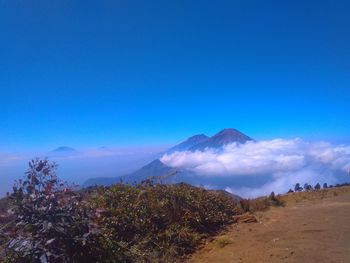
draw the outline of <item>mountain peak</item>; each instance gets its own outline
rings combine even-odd
[[[61,146],[52,151],[55,152],[76,152],[76,150],[70,147],[66,146]]]
[[[248,141],[253,140],[251,138],[237,130],[232,128],[227,128],[222,130],[213,136],[204,141],[204,142],[197,144],[189,149],[193,151],[198,150],[203,150],[206,148],[219,148],[224,146],[225,145],[236,142],[237,143],[244,143]]]
[[[77,155],[79,154],[79,152],[73,148],[66,146],[61,146],[53,150],[47,154],[50,157],[65,157]]]
[[[251,138],[241,132],[236,129],[232,128],[225,128],[213,136],[212,138],[217,137],[231,137],[237,139],[252,140]]]
[[[226,128],[217,133],[217,135],[232,134],[237,134],[237,133],[241,134],[242,133],[237,130],[233,128]]]

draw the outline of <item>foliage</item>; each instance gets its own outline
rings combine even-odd
[[[218,247],[222,248],[232,243],[232,240],[226,236],[221,236],[217,238],[216,239],[215,241],[218,246]]]
[[[261,197],[253,199],[244,199],[240,200],[239,204],[235,207],[235,210],[236,214],[242,214],[248,212],[254,213],[255,212],[259,211],[263,211],[270,207],[271,206],[283,206],[284,202],[277,196],[272,192],[269,197]]]
[[[321,188],[321,186],[318,182],[314,187],[315,190],[320,190]]]
[[[303,190],[303,188],[299,185],[301,184],[297,183],[294,188],[295,193],[296,192],[299,192]]]
[[[309,184],[305,183],[304,186],[304,190],[307,191],[312,191],[313,189],[313,187]]]
[[[203,238],[216,233],[224,226],[232,222],[235,215],[263,210],[272,205],[281,205],[280,198],[273,193],[268,197],[264,197],[251,200],[241,200],[237,203],[231,195],[224,191],[211,191],[181,183],[173,185],[154,184],[150,181],[146,181],[138,185],[126,185],[121,183],[110,187],[89,188],[85,190],[75,191],[57,178],[55,171],[57,165],[46,160],[35,159],[29,163],[29,167],[24,180],[17,181],[10,196],[13,212],[17,219],[12,227],[13,232],[8,235],[5,262],[49,262],[55,263],[78,262],[126,262],[173,262],[185,255],[194,251]]]
[[[127,185],[119,184],[109,188],[101,188],[98,195],[94,200],[100,214],[98,224],[101,230],[103,241],[106,247],[105,251],[111,252],[110,258],[116,258],[121,262],[171,262],[176,258],[192,251],[199,243],[202,238],[213,233],[232,220],[235,204],[232,198],[221,193],[208,191],[185,184],[169,185],[155,185],[148,183],[133,187]]]
[[[283,201],[278,197],[276,196],[274,192],[271,192],[271,193],[268,198],[269,205],[276,206],[283,206],[285,205]]]
[[[92,237],[92,230],[89,220],[88,209],[82,205],[80,196],[65,184],[58,180],[55,171],[57,165],[46,160],[35,159],[29,162],[29,168],[25,174],[25,179],[17,181],[13,188],[13,192],[10,197],[13,207],[13,211],[17,218],[13,236],[8,243],[7,250],[7,254],[10,262],[91,262],[92,249],[94,246],[90,245],[95,241]]]

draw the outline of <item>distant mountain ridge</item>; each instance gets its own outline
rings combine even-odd
[[[60,157],[69,156],[78,155],[79,153],[76,149],[66,146],[61,146],[51,151],[47,154],[50,157]]]
[[[166,153],[170,154],[176,151],[194,151],[198,150],[202,151],[208,148],[218,149],[228,144],[235,143],[243,144],[248,141],[252,141],[253,139],[239,131],[235,129],[231,128],[227,128],[222,130],[218,133],[211,137],[206,136],[208,135],[201,134],[190,137],[185,141],[169,149]]]
[[[83,186],[104,185],[109,185],[117,183],[121,180],[126,183],[137,183],[150,178],[154,179],[158,178],[165,183],[175,183],[184,182],[192,184],[195,184],[199,177],[191,172],[184,170],[177,170],[176,168],[170,167],[161,162],[159,158],[150,163],[131,173],[124,176],[112,178],[94,178],[90,179],[83,184]],[[177,151],[203,151],[208,148],[211,148],[219,150],[227,144],[236,143],[242,144],[254,140],[236,129],[225,129],[211,137],[209,137],[203,134],[195,135],[189,138],[183,142],[167,150],[165,154],[171,154]],[[197,182],[197,184],[201,184],[201,182]]]
[[[59,147],[52,151],[55,152],[75,152],[77,151],[73,148],[66,146],[63,146]]]

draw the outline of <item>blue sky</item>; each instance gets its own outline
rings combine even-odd
[[[342,141],[349,142],[350,126],[349,118],[350,96],[350,1],[214,1],[116,1],[46,0],[38,1],[0,0],[0,149],[5,151],[49,149],[62,145],[68,145],[76,148],[106,146],[170,145],[192,134],[203,133],[210,135],[225,127],[234,127],[254,138],[296,137]]]

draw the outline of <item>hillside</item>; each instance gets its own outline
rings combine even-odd
[[[167,153],[172,153],[176,151],[184,151],[188,150],[196,145],[197,145],[206,141],[210,138],[209,137],[203,134],[198,134],[200,135],[195,135],[189,138],[185,141],[167,150]]]
[[[167,185],[146,181],[139,185],[117,184],[111,187],[90,188],[77,191],[57,178],[55,171],[57,167],[56,163],[37,158],[30,161],[26,179],[19,180],[7,198],[0,201],[0,261],[11,262],[125,262],[178,262],[191,253],[208,237],[213,236],[225,227],[234,222],[236,217],[244,216],[249,212],[265,209],[271,205],[282,204],[273,195],[255,200],[244,200],[225,191],[207,190],[184,183]]]
[[[10,196],[12,213],[8,214],[9,204],[6,199],[0,200],[0,226],[0,258],[9,262],[32,262],[44,257],[50,262],[181,262],[253,262],[348,262],[350,253],[348,248],[350,227],[348,223],[350,218],[350,186],[345,184],[330,188],[285,194],[277,196],[272,192],[269,197],[262,197],[254,199],[243,199],[224,191],[207,190],[184,183],[167,185],[153,183],[149,181],[137,185],[117,184],[111,187],[100,187],[77,191],[67,188],[60,188],[61,182],[56,180],[54,171],[57,164],[37,159],[31,161],[29,167],[30,180],[20,181]]]
[[[306,263],[350,262],[350,188],[350,186],[310,192],[292,193],[281,197],[286,203],[286,207],[273,207],[266,211],[257,213],[259,223],[241,224],[235,224],[211,241],[206,243],[188,262],[193,263],[203,263],[218,262],[225,263],[237,262],[252,263],[257,262],[264,263],[291,262]]]

